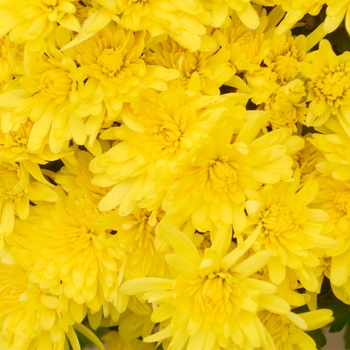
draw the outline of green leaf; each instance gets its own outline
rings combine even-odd
[[[327,341],[326,337],[323,332],[322,329],[319,329],[315,330],[306,332],[315,342],[317,346],[317,349],[321,350],[327,343]]]

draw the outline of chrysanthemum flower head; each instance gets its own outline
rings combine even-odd
[[[274,71],[277,75],[277,80],[282,84],[288,83],[291,79],[296,77],[299,73],[298,67],[298,63],[303,61],[305,57],[306,53],[306,40],[305,36],[301,35],[295,38],[294,39],[289,31],[288,34],[278,35],[280,36],[274,35],[271,41],[271,47],[269,52],[265,58],[264,63]]]
[[[238,18],[234,16],[229,26],[219,30],[214,34],[219,39],[217,39],[221,46],[229,50],[231,54],[230,61],[236,68],[238,72],[247,72],[252,73],[260,68],[261,63],[269,52],[269,41],[264,36],[264,31],[268,22],[267,18],[263,13],[260,19],[261,22],[258,28],[254,30],[247,28]]]
[[[204,96],[190,96],[181,91],[173,94],[171,99],[168,94],[157,94],[149,90],[142,90],[121,116],[125,124],[115,128],[111,128],[102,134],[102,138],[122,140],[106,152],[92,160],[90,164],[90,170],[97,175],[93,178],[93,184],[104,187],[113,185],[113,189],[104,198],[98,207],[102,210],[110,210],[120,205],[119,209],[120,215],[126,215],[132,212],[137,202],[156,193],[158,186],[162,184],[166,186],[170,178],[179,171],[178,167],[188,154],[192,152],[208,134],[210,128],[221,115],[225,112],[226,108],[221,105],[220,101],[225,101],[225,98]],[[160,174],[157,180],[156,173]]]
[[[46,54],[35,64],[30,73],[23,77],[22,82],[22,95],[18,97],[18,90],[12,90],[5,94],[6,99],[14,99],[17,105],[10,117],[9,122],[15,123],[25,123],[28,119],[34,124],[31,129],[28,141],[28,148],[32,151],[37,151],[48,143],[52,152],[59,153],[62,149],[67,147],[68,142],[73,138],[76,143],[83,144],[86,138],[86,134],[84,130],[83,119],[86,115],[80,113],[79,109],[73,102],[77,102],[77,87],[78,83],[77,68],[76,64],[72,57],[68,57],[63,54],[55,47],[52,45],[47,47]],[[4,131],[15,127],[6,125]]]
[[[24,247],[27,241],[31,257],[28,264],[28,268],[31,272],[30,279],[55,293],[63,296],[68,299],[74,300],[77,304],[84,305],[96,312],[100,309],[104,302],[109,302],[121,312],[125,310],[128,299],[119,292],[119,285],[118,273],[121,267],[123,254],[118,242],[117,236],[113,235],[110,229],[96,228],[95,224],[103,215],[90,203],[84,199],[65,195],[62,190],[58,190],[60,199],[54,206],[40,206],[34,207],[31,214],[27,220],[22,222],[17,222],[15,230],[17,238]]]
[[[261,225],[259,229],[260,233],[252,248],[256,251],[267,249],[273,252],[268,265],[269,276],[272,282],[278,284],[282,282],[286,275],[286,267],[293,270],[304,288],[311,291],[316,291],[318,287],[318,281],[315,274],[314,268],[320,264],[318,257],[313,253],[312,248],[317,247],[326,249],[336,247],[339,243],[323,234],[324,229],[322,224],[328,220],[328,214],[322,210],[309,208],[309,204],[316,198],[318,191],[317,181],[308,181],[300,189],[298,175],[292,181],[273,185],[267,185],[258,191],[245,190],[247,195],[246,210],[248,214],[248,227],[245,231],[246,235],[251,229],[257,227],[253,224],[249,229],[250,224],[254,222]]]
[[[330,43],[326,40],[322,40],[319,46],[319,50],[310,53],[310,62],[301,62],[298,67],[303,76],[310,79],[309,86],[309,92],[308,101],[310,101],[309,110],[306,121],[307,125],[319,126],[325,123],[331,115],[336,116],[350,135],[350,126],[347,120],[349,118],[350,84],[350,64],[349,59],[346,53],[338,56],[334,53]]]
[[[66,306],[58,296],[52,294],[48,291],[40,288],[37,284],[30,283],[25,271],[20,265],[0,263],[0,326],[1,330],[0,341],[0,345],[3,350],[11,349],[26,350],[32,348],[40,350],[55,349],[63,349],[66,342],[66,333],[74,334],[72,326],[75,322],[73,318],[65,308]]]
[[[266,101],[265,110],[270,112],[270,116],[268,124],[273,130],[285,127],[291,128],[296,133],[298,129],[297,123],[305,124],[306,115],[308,111],[306,104],[307,93],[304,80],[298,78],[291,81],[285,85],[278,88],[278,90]]]
[[[0,64],[0,82],[4,81],[9,82],[15,77],[19,75],[24,75],[23,58],[23,45],[18,45],[10,41],[8,34],[4,36],[0,38],[0,49],[1,53]]]
[[[9,163],[1,160],[0,165],[0,210],[1,214],[0,227],[0,238],[2,242],[3,234],[7,235],[11,233],[14,227],[15,217],[17,216],[22,220],[26,220],[29,214],[30,201],[46,201],[53,202],[58,200],[58,196],[50,186],[46,183],[45,184],[35,180],[29,175],[28,171],[24,165],[20,163]],[[40,174],[43,180],[46,181],[41,173]]]
[[[191,158],[189,164],[185,166],[180,178],[170,186],[163,204],[167,217],[175,222],[184,221],[190,218],[195,228],[202,232],[210,230],[213,224],[219,227],[233,225],[234,229],[240,231],[245,227],[245,215],[242,215],[245,198],[244,188],[256,189],[264,183],[273,183],[283,180],[287,180],[291,175],[292,159],[287,154],[289,146],[296,152],[302,147],[303,141],[298,138],[290,138],[291,130],[283,129],[258,137],[259,129],[265,125],[268,119],[268,115],[262,112],[252,113],[238,134],[234,135],[235,116],[245,114],[245,108],[236,107],[232,112],[232,117],[223,117],[214,127],[210,138],[206,139]],[[287,140],[291,143],[286,148]]]
[[[291,312],[286,315],[281,315],[266,311],[262,311],[258,313],[260,319],[271,336],[273,340],[276,350],[283,350],[287,349],[300,350],[315,350],[317,349],[315,341],[304,331],[307,330],[312,330],[320,328],[332,322],[334,318],[332,316],[332,311],[327,309],[320,309],[315,311],[306,312],[302,314],[296,314]]]
[[[21,1],[17,0],[15,1],[3,0],[0,6],[0,16],[6,20],[2,21],[0,28],[0,37],[8,33],[11,41],[20,44],[24,43],[37,52],[43,44],[43,40],[55,27],[58,24],[66,29],[78,32],[80,29],[80,23],[74,15],[76,8],[74,5],[75,0],[39,0],[34,2],[29,0]]]
[[[318,171],[323,174],[330,175],[337,180],[346,181],[350,179],[349,169],[350,171],[349,141],[349,137],[339,123],[332,120],[326,124],[335,128],[326,135],[314,133],[310,139],[310,141],[316,148],[322,152],[322,157],[316,165]],[[332,125],[329,125],[331,121]]]
[[[216,48],[210,52],[190,51],[181,46],[171,38],[165,40],[150,48],[150,59],[153,58],[155,63],[166,68],[173,68],[179,72],[179,77],[169,83],[169,91],[179,86],[186,90],[192,90],[197,92],[201,91],[209,95],[219,95],[219,87],[232,78],[236,71],[234,67],[229,63],[230,53],[228,49],[224,48],[218,49]]]
[[[271,340],[259,320],[257,314],[259,307],[269,310],[277,310],[283,315],[290,311],[289,305],[275,295],[276,287],[270,283],[256,280],[250,276],[266,264],[270,256],[270,252],[264,251],[240,262],[240,259],[256,238],[256,233],[245,242],[228,252],[231,238],[231,230],[223,229],[217,231],[211,248],[206,249],[203,257],[200,256],[198,250],[186,235],[168,224],[161,222],[158,227],[159,233],[174,249],[174,254],[167,255],[167,261],[174,271],[175,275],[174,279],[144,278],[127,281],[122,287],[122,291],[128,294],[136,294],[143,293],[143,298],[158,305],[152,315],[152,321],[161,322],[170,318],[170,324],[162,330],[144,339],[148,342],[161,340],[172,337],[169,348],[178,349],[196,349],[200,348],[217,349],[221,347],[235,349],[260,347],[264,349],[270,349],[269,345]]]

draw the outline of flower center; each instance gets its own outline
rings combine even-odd
[[[114,77],[119,72],[122,67],[124,63],[124,57],[120,51],[112,48],[108,48],[103,50],[100,56],[98,57],[97,62],[100,66],[102,70],[102,72],[110,77]]]
[[[225,315],[232,310],[232,305],[233,301],[231,299],[234,292],[234,284],[237,282],[234,277],[227,273],[222,272],[210,274],[198,285],[198,289],[194,292],[194,311],[198,314],[204,314],[207,322],[214,322],[218,313],[223,322],[225,321]]]
[[[263,213],[262,218],[262,223],[265,234],[275,235],[277,236],[282,233],[293,229],[295,225],[294,226],[294,221],[289,212],[288,208],[282,206],[278,203],[279,204],[274,204],[267,210]]]
[[[237,177],[236,169],[237,169],[236,165],[232,162],[229,162],[227,155],[216,160],[212,160],[208,163],[210,164],[208,171],[208,176],[212,184],[212,188],[216,191],[221,193],[229,191],[233,191],[236,187]]]
[[[273,66],[273,70],[277,73],[279,77],[282,82],[286,82],[290,80],[290,79],[298,74],[298,70],[297,66],[299,61],[298,59],[299,57],[299,53],[295,47],[293,45],[287,52],[282,55],[277,56],[275,60],[275,64]]]
[[[236,39],[234,43],[239,43],[241,51],[245,53],[247,57],[254,57],[258,55],[260,48],[260,41],[258,37],[251,32],[249,31],[244,34]]]
[[[191,77],[192,73],[197,70],[199,63],[201,54],[196,52],[192,53],[187,50],[179,48],[177,48],[170,53],[169,61],[170,60],[172,68],[177,69],[180,73],[180,80],[182,85],[185,85]]]
[[[341,64],[334,68],[325,68],[323,72],[319,75],[318,79],[315,84],[314,89],[316,95],[322,99],[327,100],[330,105],[334,105],[337,107],[339,106],[343,97],[349,98],[347,96],[349,92],[350,83],[349,72],[349,68],[346,68],[344,64]]]
[[[172,152],[179,146],[179,142],[183,132],[184,128],[184,127],[180,126],[180,127],[174,123],[168,122],[164,122],[158,129],[154,136],[155,141],[162,146],[162,150],[167,149]]]
[[[69,243],[70,247],[74,249],[75,250],[83,250],[89,248],[92,242],[96,236],[94,235],[94,231],[84,226],[79,227],[81,228],[73,228],[69,234],[68,232]]]
[[[53,68],[44,72],[40,79],[40,83],[39,88],[45,97],[56,98],[67,95],[71,89],[72,81],[69,77],[69,72],[64,70],[60,68]]]

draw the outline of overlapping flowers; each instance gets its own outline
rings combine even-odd
[[[233,0],[229,1],[147,1],[60,0],[14,1],[0,0],[0,323],[0,349],[23,350],[80,350],[78,334],[83,334],[101,349],[161,349],[177,350],[316,349],[316,344],[308,332],[333,322],[332,310],[316,307],[323,281],[328,278],[334,295],[346,304],[350,304],[349,218],[350,208],[350,52],[337,53],[325,36],[344,24],[349,33],[348,1]],[[308,28],[304,35],[294,29],[308,27],[304,20],[316,17],[322,10],[326,20]],[[98,328],[109,330],[101,339],[93,332]]]

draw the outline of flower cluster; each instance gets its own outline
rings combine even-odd
[[[337,53],[325,36],[339,28],[345,16],[345,29],[350,33],[350,1],[318,0],[225,0],[221,1],[119,0],[0,0],[0,349],[11,350],[80,350],[80,333],[102,350],[157,349],[180,350],[314,350],[317,345],[308,332],[333,322],[332,310],[316,306],[324,279],[329,281],[334,295],[346,305],[350,302],[350,52]],[[294,29],[305,26],[304,18],[315,18],[322,10],[326,19],[305,34]],[[109,330],[100,340],[94,331],[100,327]]]

